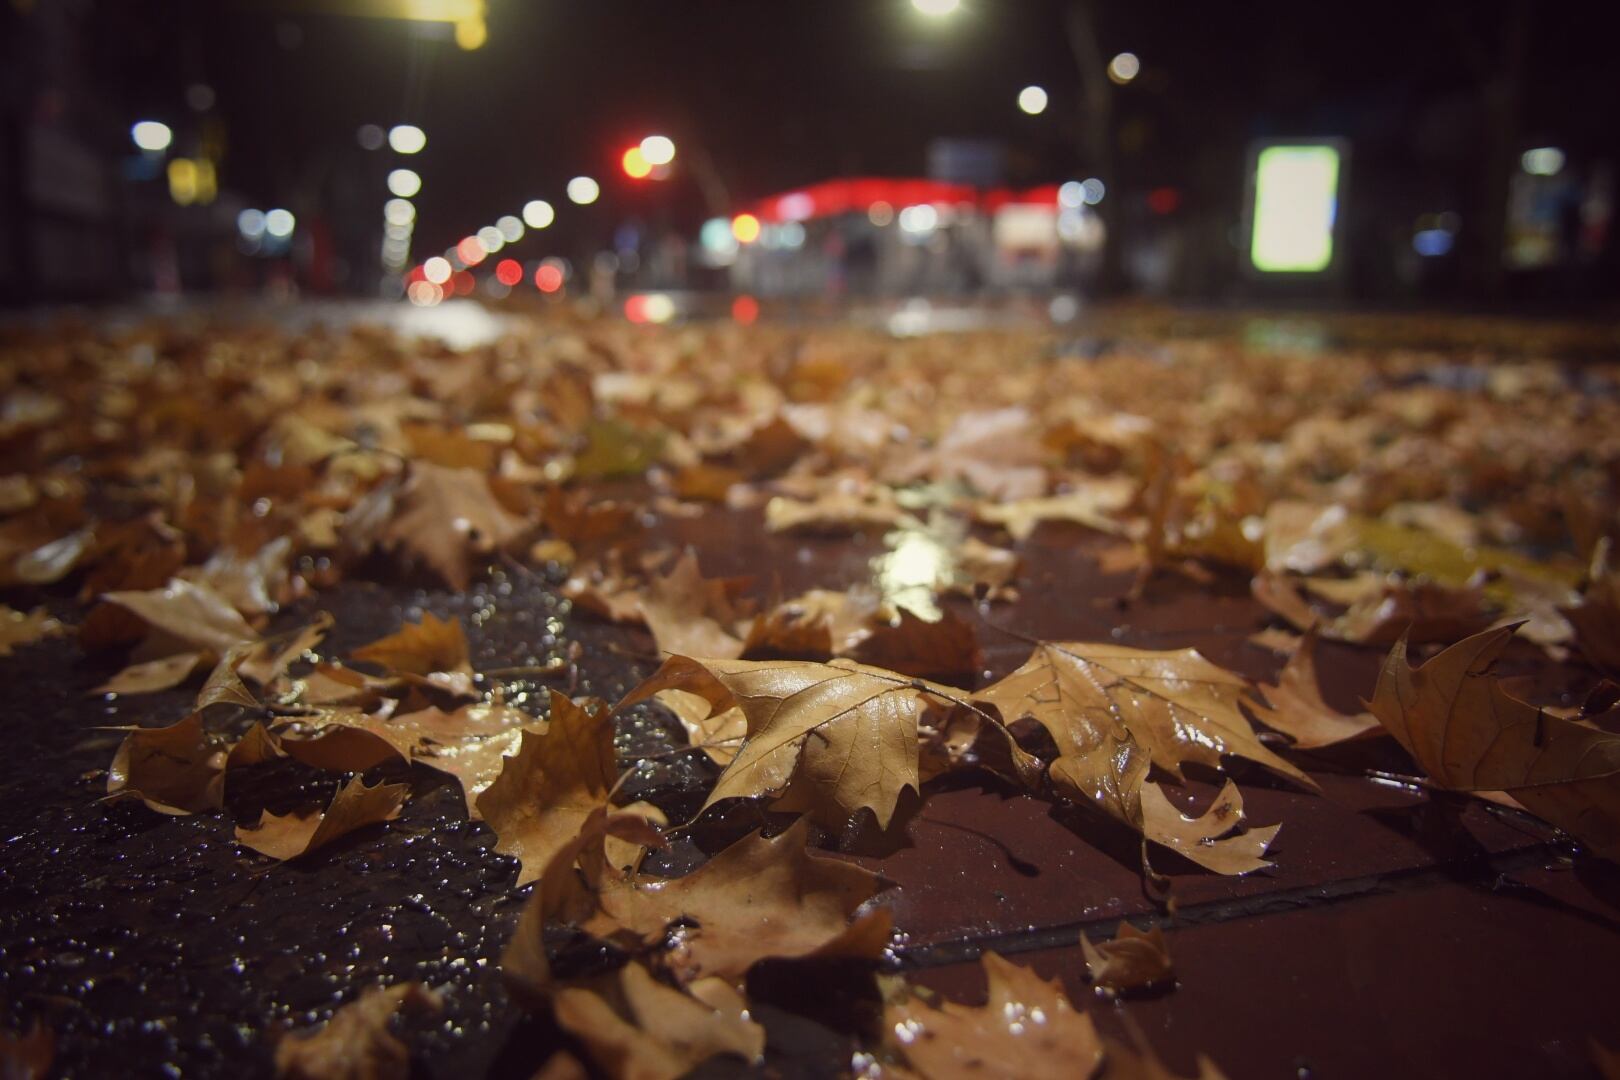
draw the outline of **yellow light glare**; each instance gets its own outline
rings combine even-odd
[[[756,241],[761,233],[761,223],[755,215],[744,213],[733,218],[731,225],[732,234],[739,243],[747,244]]]
[[[476,50],[484,45],[488,36],[487,25],[482,16],[458,20],[454,25],[454,35],[457,45],[462,49],[468,51]]]
[[[1339,150],[1326,145],[1267,146],[1257,157],[1250,262],[1262,272],[1314,273],[1324,271],[1332,261],[1340,162]]]
[[[960,0],[911,0],[913,8],[921,14],[929,17],[936,18],[947,16],[958,10],[960,6]]]
[[[1018,95],[1017,102],[1021,111],[1029,115],[1038,115],[1046,110],[1048,103],[1048,95],[1044,88],[1032,84],[1022,89]]]
[[[177,205],[188,206],[197,201],[199,187],[196,163],[188,158],[176,158],[169,161],[166,168],[169,191],[172,199]]]

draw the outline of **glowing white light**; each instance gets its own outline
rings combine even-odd
[[[923,15],[936,18],[948,15],[956,11],[960,6],[960,0],[911,0],[913,8]]]
[[[146,120],[135,123],[131,129],[131,138],[139,149],[149,152],[160,152],[168,148],[172,142],[172,131],[167,125],[157,121]]]
[[[384,207],[384,213],[385,221],[392,225],[409,225],[415,220],[416,212],[414,206],[409,200],[402,198],[395,198],[387,201]]]
[[[919,204],[904,208],[899,215],[899,224],[902,231],[913,236],[921,236],[930,233],[937,227],[939,216],[935,207],[928,204]]]
[[[645,317],[648,322],[660,324],[667,322],[676,315],[676,307],[674,302],[668,295],[660,293],[654,293],[646,295],[643,310]]]
[[[649,135],[640,142],[640,153],[648,165],[656,167],[670,164],[674,159],[676,150],[674,142],[668,137],[661,135]]]
[[[426,260],[423,265],[423,271],[426,281],[436,285],[441,285],[449,280],[453,272],[451,265],[447,259],[439,256],[435,256]]]
[[[537,199],[526,203],[522,211],[523,220],[530,228],[543,229],[549,226],[555,220],[555,211],[549,202]]]
[[[1022,89],[1018,94],[1017,103],[1020,110],[1029,115],[1038,115],[1046,110],[1048,103],[1048,95],[1044,88],[1033,84]]]
[[[1094,178],[1089,178],[1081,182],[1082,200],[1087,205],[1095,205],[1101,202],[1106,193],[1106,187],[1100,179]]]
[[[794,192],[779,198],[777,206],[777,211],[780,217],[787,221],[801,221],[813,216],[815,205],[813,197],[804,192]]]
[[[421,128],[406,123],[393,127],[388,133],[388,143],[395,152],[405,155],[417,154],[425,147],[426,137]]]
[[[265,231],[271,237],[281,239],[291,236],[295,229],[296,223],[294,215],[287,210],[278,208],[268,211],[265,215]]]
[[[1549,176],[1557,175],[1565,166],[1566,156],[1562,149],[1554,147],[1542,147],[1525,151],[1521,158],[1521,164],[1524,171],[1532,175]]]
[[[567,183],[566,190],[568,198],[577,205],[587,205],[593,203],[598,199],[600,192],[599,184],[593,179],[587,176],[576,176]]]
[[[263,236],[266,229],[266,216],[263,211],[257,209],[249,208],[241,211],[237,217],[237,228],[243,239],[256,240]]]
[[[804,226],[796,221],[790,221],[780,226],[778,232],[780,246],[790,249],[795,249],[800,247],[805,243],[806,233]]]
[[[1133,80],[1138,74],[1140,70],[1140,61],[1135,54],[1128,52],[1123,52],[1112,58],[1107,69],[1108,77],[1117,84],[1123,85]]]
[[[495,226],[507,243],[514,243],[521,239],[525,232],[524,224],[518,217],[511,215],[504,215],[498,219]]]
[[[405,168],[399,168],[391,171],[387,177],[387,187],[393,195],[403,198],[409,198],[414,196],[421,190],[422,184],[420,176],[415,171]]]
[[[486,226],[479,229],[476,235],[477,244],[487,253],[493,254],[499,251],[505,244],[505,238],[500,229],[493,226]]]
[[[1058,192],[1058,198],[1061,206],[1072,209],[1077,208],[1085,202],[1085,194],[1083,185],[1078,181],[1068,181],[1061,185]]]

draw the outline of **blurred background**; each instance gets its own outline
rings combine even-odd
[[[1612,312],[1620,287],[1614,220],[1620,142],[1615,6],[1471,0],[1320,5],[1264,0],[1235,5],[1064,0],[0,0],[0,305],[26,308],[86,301],[358,297],[426,307],[466,295],[500,306],[579,301],[643,322],[712,310],[748,323],[762,310],[897,304],[909,298],[1038,309],[1061,322],[1093,298],[1144,297],[1187,303]]]

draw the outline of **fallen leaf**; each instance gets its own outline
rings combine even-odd
[[[1103,1041],[1106,1063],[1105,1080],[1180,1080],[1179,1074],[1172,1072],[1132,1027],[1134,1046],[1107,1037]],[[1196,1057],[1197,1073],[1191,1080],[1226,1080],[1225,1074],[1203,1053]]]
[[[1028,969],[1011,963],[989,950],[980,957],[988,982],[988,1000],[984,1006],[967,1006],[947,1001],[936,1007],[912,995],[885,1007],[884,1023],[888,1043],[923,1080],[953,1080],[964,1077],[1061,1076],[1083,1079],[1095,1074],[1104,1061],[1104,1047],[1089,1016],[1074,1009],[1059,985],[1041,978]]]
[[[285,673],[292,664],[320,643],[335,621],[328,612],[319,612],[313,622],[284,638],[280,635],[262,640],[257,647],[249,651],[238,670],[242,674],[263,686],[268,686]]]
[[[509,758],[518,753],[525,732],[544,733],[548,724],[510,705],[468,704],[450,713],[434,708],[393,718],[391,727],[411,731],[418,740],[409,750],[411,760],[454,777],[460,784],[471,822],[483,819],[477,801],[503,771]]]
[[[1381,730],[1376,718],[1369,713],[1344,714],[1330,706],[1322,697],[1315,666],[1316,629],[1312,626],[1301,638],[1274,685],[1261,684],[1259,688],[1269,704],[1257,703],[1248,706],[1255,717],[1268,727],[1288,735],[1297,748],[1315,749],[1362,737]]]
[[[60,622],[49,616],[43,606],[37,607],[27,614],[0,604],[0,657],[11,656],[15,647],[28,645],[63,634],[65,629]]]
[[[757,832],[734,843],[685,877],[662,879],[644,876],[604,881],[599,894],[600,909],[611,927],[621,927],[639,936],[644,945],[664,948],[663,962],[686,983],[705,976],[739,979],[758,959],[833,955],[875,958],[888,942],[891,920],[886,908],[876,908],[851,922],[854,912],[881,889],[879,876],[841,858],[812,856],[808,847],[809,825],[802,817],[789,830],[769,839]]]
[[[902,509],[886,488],[874,487],[863,490],[830,489],[809,500],[799,500],[776,495],[765,506],[765,522],[768,531],[815,535],[847,535],[864,531],[883,530],[902,525],[916,525],[915,520]]]
[[[982,590],[987,600],[1016,599],[1017,593],[1011,588],[1021,569],[1021,560],[1016,552],[986,543],[969,535],[954,550],[955,572],[952,589],[971,597]]]
[[[184,815],[219,808],[222,804],[225,751],[205,730],[199,714],[195,713],[168,727],[130,729],[117,750],[107,776],[108,799],[136,797],[156,812],[172,815]]]
[[[851,655],[859,663],[904,674],[937,678],[974,680],[984,663],[973,627],[950,610],[943,611],[940,619],[928,621],[901,607],[895,623],[877,622],[867,636],[854,646]]]
[[[640,964],[633,961],[588,985],[564,987],[555,993],[551,1007],[558,1026],[578,1039],[594,1063],[607,1074],[627,1080],[674,1080],[716,1055],[731,1054],[753,1064],[764,1053],[765,1030],[749,1018],[746,1001],[727,985],[710,979],[700,990],[695,986],[685,992],[660,983]],[[698,999],[698,992],[708,993],[715,1003]]]
[[[1173,978],[1173,967],[1162,929],[1156,926],[1144,932],[1122,919],[1114,938],[1095,945],[1083,932],[1080,941],[1091,980],[1095,985],[1115,992],[1145,989]]]
[[[1272,865],[1261,858],[1274,839],[1282,825],[1249,828],[1244,832],[1229,836],[1245,819],[1241,795],[1235,784],[1228,780],[1210,806],[1198,818],[1188,818],[1171,805],[1158,784],[1143,784],[1141,790],[1142,830],[1148,838],[1217,873],[1231,875],[1249,873]]]
[[[741,708],[735,705],[718,711],[702,696],[681,689],[659,690],[654,696],[655,700],[673,713],[686,732],[691,745],[702,749],[709,758],[721,766],[730,765],[747,734],[747,719]]]
[[[710,793],[703,810],[727,798],[779,796],[776,808],[807,811],[830,828],[843,828],[852,814],[865,807],[873,812],[880,828],[888,827],[902,789],[918,787],[917,719],[928,706],[923,695],[937,693],[944,702],[952,699],[947,690],[889,672],[841,660],[826,664],[802,661],[695,660],[673,656],[620,703],[620,709],[664,689],[682,689],[702,695],[719,711],[740,705],[748,720],[748,738]]]
[[[0,1029],[0,1076],[7,1080],[46,1080],[55,1057],[56,1037],[52,1030],[36,1020],[26,1034],[17,1034]]]
[[[285,1036],[275,1047],[276,1075],[293,1080],[405,1080],[411,1073],[408,1047],[389,1029],[396,1014],[432,1014],[442,1010],[441,996],[415,981],[385,987],[369,987],[358,999],[338,1009],[319,1031]]]
[[[612,727],[605,713],[588,711],[552,689],[548,727],[545,732],[523,731],[517,753],[506,760],[498,777],[476,799],[477,809],[496,834],[496,851],[520,860],[519,886],[538,879],[556,853],[579,833],[582,824],[594,811],[605,807],[617,776]]]
[[[423,612],[420,624],[405,623],[399,631],[361,647],[351,654],[354,659],[375,663],[394,673],[428,676],[438,673],[471,674],[467,641],[460,621],[455,618],[441,619],[430,612]]]
[[[1409,666],[1405,640],[1396,643],[1385,662],[1369,707],[1378,720],[1403,746],[1432,781],[1454,791],[1504,791],[1530,811],[1577,837],[1605,858],[1620,859],[1620,737],[1581,723],[1562,719],[1508,695],[1490,674],[1490,667],[1514,633],[1511,626],[1482,632],[1447,648],[1417,669]]]
[[[979,521],[1004,527],[1015,540],[1026,541],[1041,523],[1051,521],[1074,523],[1114,535],[1123,532],[1123,526],[1116,515],[1128,507],[1136,493],[1136,484],[1127,477],[1112,477],[1088,482],[1072,491],[1052,496],[997,503],[981,503],[974,508],[974,515]]]
[[[1239,707],[1249,687],[1245,679],[1209,662],[1195,650],[1152,651],[1105,643],[1040,643],[1025,664],[1009,676],[975,694],[974,699],[994,704],[1008,723],[1029,715],[1053,734],[1065,756],[1085,756],[1102,746],[1102,732],[1117,721],[1151,755],[1153,763],[1180,779],[1182,763],[1191,762],[1218,767],[1224,754],[1246,758],[1313,789],[1316,785],[1303,772],[1262,745]]]
[[[1486,609],[1484,591],[1476,587],[1454,588],[1425,583],[1407,584],[1368,580],[1368,588],[1352,600],[1347,610],[1337,615],[1322,613],[1307,600],[1299,582],[1264,572],[1253,577],[1252,594],[1262,604],[1302,632],[1315,626],[1322,637],[1359,644],[1387,645],[1405,633],[1415,642],[1449,641],[1484,629],[1494,618]]]
[[[162,588],[139,591],[110,592],[103,595],[103,600],[131,611],[153,628],[196,650],[222,656],[237,644],[258,639],[258,635],[229,602],[209,587],[175,578]]]
[[[654,578],[641,595],[641,613],[661,653],[722,658],[734,658],[742,654],[744,644],[738,630],[744,619],[732,600],[731,587],[725,580],[702,578],[695,553],[689,547],[666,575]]]
[[[377,531],[375,543],[385,550],[398,553],[431,569],[449,586],[459,590],[467,588],[475,561],[492,555],[517,539],[526,531],[525,522],[509,513],[495,496],[486,475],[471,469],[454,469],[417,461],[399,490],[384,525]],[[355,547],[367,548],[371,539],[363,529],[354,536]]]
[[[905,484],[925,477],[938,481],[961,481],[990,498],[1000,500],[1030,499],[1044,494],[1048,479],[1046,463],[1051,455],[1038,437],[1038,423],[1026,408],[1017,406],[1002,409],[970,411],[959,414],[933,447],[921,451],[892,470],[891,478]]]
[[[91,694],[140,694],[157,692],[175,687],[186,681],[198,668],[206,665],[211,654],[205,652],[187,651],[153,660],[129,665],[101,684],[91,690]]]
[[[355,830],[396,818],[410,790],[407,784],[380,784],[367,788],[360,776],[355,776],[336,794],[326,810],[280,815],[264,812],[258,825],[252,828],[236,827],[236,841],[272,858],[283,861],[307,855]]]

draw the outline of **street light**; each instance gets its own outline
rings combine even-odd
[[[646,137],[640,143],[639,150],[648,165],[654,167],[666,166],[672,162],[676,154],[675,142],[666,136],[654,134]]]
[[[403,168],[391,170],[387,177],[387,187],[392,194],[401,198],[410,198],[414,196],[420,191],[422,184],[420,176],[414,170]]]
[[[522,211],[523,220],[532,229],[543,229],[549,226],[555,220],[555,211],[548,201],[536,199],[525,204]]]
[[[1048,94],[1041,86],[1031,85],[1022,89],[1018,95],[1017,102],[1021,111],[1029,115],[1038,115],[1046,110],[1048,103]]]
[[[413,125],[401,124],[394,127],[389,131],[387,136],[390,147],[396,152],[403,155],[411,155],[419,152],[425,147],[426,137],[421,128]]]
[[[1107,68],[1107,74],[1111,81],[1119,85],[1125,85],[1134,79],[1140,71],[1140,61],[1135,54],[1128,52],[1123,52],[1113,57]]]
[[[913,8],[921,14],[933,18],[938,18],[950,15],[959,9],[961,0],[911,0]]]

